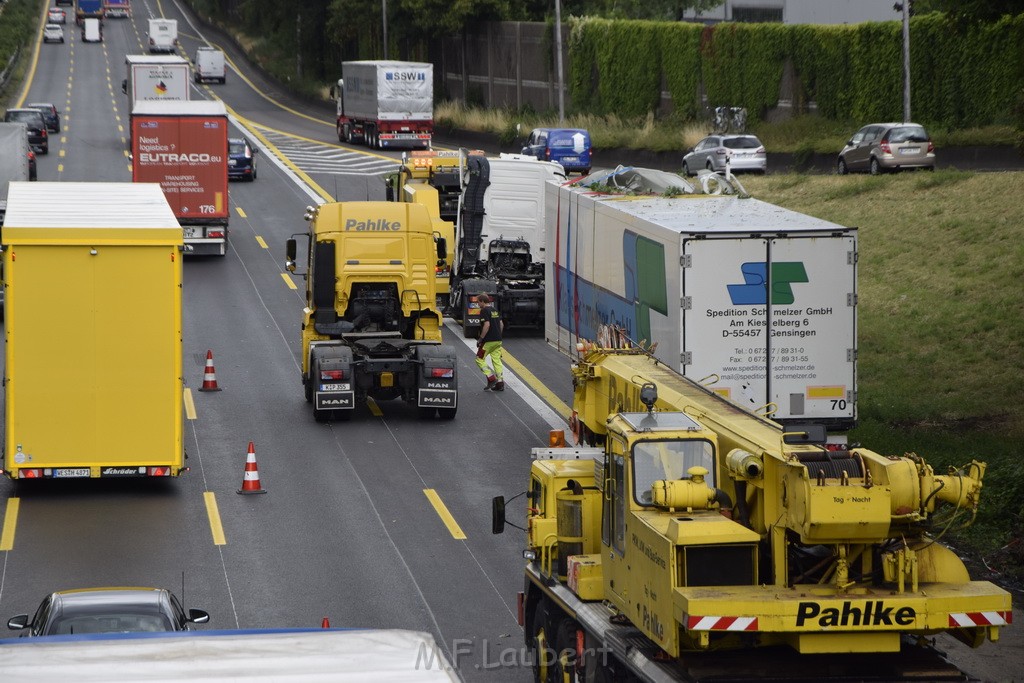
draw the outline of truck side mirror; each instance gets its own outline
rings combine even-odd
[[[123,79],[121,87],[122,87],[122,92],[127,95],[127,79]]]
[[[286,270],[289,272],[294,273],[296,269],[296,264],[297,244],[295,238],[289,238],[286,242]]]
[[[437,250],[437,255],[438,259],[445,259],[447,256],[447,249],[446,238],[442,237],[436,238]]]
[[[505,524],[505,500],[504,496],[497,496],[492,499],[492,534],[496,535],[503,533]]]

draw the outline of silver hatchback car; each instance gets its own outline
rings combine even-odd
[[[837,162],[837,172],[841,175],[857,171],[878,175],[883,172],[914,168],[934,170],[936,157],[934,144],[923,126],[913,123],[882,123],[866,125],[855,133],[840,153]]]
[[[727,159],[731,171],[751,171],[765,173],[767,169],[767,160],[765,147],[756,136],[747,134],[729,134],[725,135],[711,135],[703,139],[687,154],[683,157],[682,168],[684,175],[693,175],[704,169],[716,172],[725,171]]]

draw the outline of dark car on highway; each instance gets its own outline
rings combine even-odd
[[[243,179],[251,181],[257,179],[257,172],[255,155],[257,151],[247,140],[240,138],[229,138],[228,143],[228,179]]]
[[[55,592],[43,599],[30,621],[28,614],[17,615],[8,621],[8,627],[13,630],[23,630],[22,636],[138,632],[190,631],[191,624],[201,624],[209,621],[209,614],[203,610],[191,609],[186,613],[178,599],[169,591],[157,588],[91,588]]]
[[[61,132],[61,124],[59,111],[55,105],[51,103],[31,103],[26,105],[26,108],[38,109],[42,114],[47,127],[48,132],[57,133]]]
[[[25,124],[28,129],[28,143],[42,154],[48,154],[48,130],[42,112],[32,108],[23,108],[21,109],[8,109],[5,114],[4,122],[17,122]]]

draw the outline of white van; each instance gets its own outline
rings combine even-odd
[[[171,53],[175,51],[177,44],[177,20],[158,18],[156,19],[149,19],[148,48],[150,53],[161,52]]]
[[[102,27],[99,18],[84,18],[82,28],[82,40],[85,42],[102,42],[103,38],[102,33]]]
[[[198,48],[194,62],[194,79],[197,84],[208,80],[218,82],[222,84],[226,82],[226,60],[224,52],[213,47],[203,46]]]

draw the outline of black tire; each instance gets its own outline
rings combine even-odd
[[[714,171],[713,165],[710,159],[706,162],[706,169],[711,172],[715,172]]]
[[[251,180],[254,181],[257,179],[257,168],[255,162],[253,165]]]
[[[527,646],[529,659],[532,663],[533,677],[534,683],[548,683],[551,673],[548,667],[551,658],[550,651],[552,647],[547,638],[547,609],[545,599],[540,599],[534,606],[530,632],[527,638]]]
[[[560,621],[555,631],[555,659],[548,679],[553,683],[561,683],[567,680],[572,680],[578,655],[576,651],[576,623],[571,619],[566,617]]]
[[[457,411],[457,406],[453,408],[441,408],[437,409],[438,414],[441,420],[451,420],[455,418]]]
[[[336,131],[339,142],[348,142],[345,135],[343,128],[340,124],[336,124]],[[344,128],[347,129],[347,126]]]
[[[304,395],[306,402],[313,402],[313,383],[312,379],[304,379],[302,383],[303,383]]]
[[[873,157],[870,161],[869,171],[871,175],[879,175],[882,173],[882,169],[877,159]]]
[[[344,141],[349,144],[352,144],[353,140],[353,135],[351,126],[348,124],[344,124]]]
[[[684,160],[682,167],[682,169],[683,175],[687,177],[691,175],[690,170],[687,163]]]
[[[838,175],[846,175],[850,172],[846,162],[844,158],[839,158],[837,165],[837,171]]]
[[[220,84],[225,84],[226,82],[226,75],[225,77],[221,77],[219,80]]]

